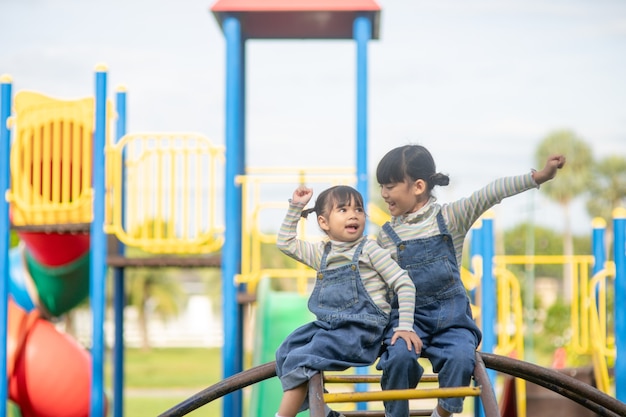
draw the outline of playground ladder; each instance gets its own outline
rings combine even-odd
[[[494,392],[487,374],[485,365],[478,354],[474,373],[475,385],[466,387],[440,388],[420,388],[405,390],[380,390],[357,392],[328,392],[326,384],[368,383],[380,385],[380,374],[358,375],[319,373],[312,378],[309,384],[309,391],[310,413],[311,417],[325,417],[325,404],[334,403],[348,403],[393,400],[425,399],[434,398],[461,397],[480,397],[484,408],[486,417],[500,417],[499,411]],[[384,410],[378,411],[340,411],[347,417],[384,417]],[[432,409],[410,410],[410,416],[428,416],[432,413]],[[436,375],[424,375],[419,383],[435,383],[439,380]]]

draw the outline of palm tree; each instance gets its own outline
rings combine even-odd
[[[593,217],[602,217],[607,223],[607,230],[606,239],[607,247],[610,247],[612,240],[612,213],[615,208],[626,205],[626,157],[616,155],[612,155],[601,160],[596,163],[593,170],[594,179],[589,190],[590,194],[590,198],[587,202],[587,211]]]
[[[137,268],[128,271],[127,282],[128,300],[128,304],[136,308],[138,313],[138,323],[140,330],[142,345],[142,350],[150,350],[150,345],[148,331],[148,322],[151,315],[154,314],[158,315],[165,320],[177,316],[184,301],[185,295],[182,286],[174,279],[162,269],[144,268]]]
[[[566,155],[567,163],[555,179],[541,185],[541,190],[546,196],[559,204],[563,210],[564,218],[564,231],[563,240],[564,255],[569,256],[573,255],[573,241],[571,225],[570,206],[572,200],[588,191],[592,184],[592,177],[593,155],[591,147],[581,138],[572,131],[564,129],[554,131],[547,135],[540,143],[535,153],[537,166],[542,168],[550,155],[559,154]],[[565,299],[571,299],[572,265],[567,262],[564,267],[564,287]]]

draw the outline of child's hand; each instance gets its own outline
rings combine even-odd
[[[561,155],[551,155],[548,159],[543,169],[539,171],[533,172],[533,178],[538,185],[539,185],[552,179],[556,176],[557,170],[562,168],[565,164],[566,160],[565,156]]]
[[[304,206],[309,202],[313,194],[313,190],[301,184],[294,192],[292,198],[292,202],[295,203],[300,204]]]
[[[415,352],[419,354],[421,352],[423,343],[419,337],[415,332],[411,331],[402,330],[398,330],[393,334],[391,341],[391,345],[394,345],[397,339],[400,338],[404,339],[406,343],[409,350],[415,349]]]

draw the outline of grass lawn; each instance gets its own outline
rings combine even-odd
[[[124,415],[131,417],[154,417],[179,403],[199,391],[221,380],[222,367],[221,358],[221,348],[172,348],[170,349],[152,349],[146,352],[139,349],[129,349],[125,350]],[[206,416],[221,416],[221,401],[216,401],[202,407],[188,415],[193,417]],[[111,376],[111,361],[108,356],[106,366],[106,384],[109,393],[112,389]]]

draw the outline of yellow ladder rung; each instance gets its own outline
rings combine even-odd
[[[332,374],[328,374],[324,373],[323,379],[325,383],[380,383],[381,375],[352,375]],[[437,375],[434,374],[430,375],[423,375],[421,379],[420,378],[420,383],[433,383],[438,381]]]
[[[323,398],[325,403],[340,403],[353,402],[376,401],[402,400],[436,398],[465,397],[481,395],[481,387],[451,387],[449,388],[417,389],[403,390],[388,390],[380,391],[358,392],[324,393]]]

